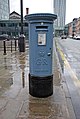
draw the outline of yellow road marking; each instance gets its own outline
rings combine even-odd
[[[70,76],[73,78],[73,77],[78,80],[78,79],[75,73],[72,69],[69,63],[65,57],[64,54],[60,48],[58,48],[58,50],[61,56],[62,60],[64,60],[64,64],[69,71]]]
[[[80,81],[73,70],[72,69],[69,63],[65,57],[64,55],[63,57],[64,54],[60,49],[59,47],[58,50],[59,51],[62,58],[63,59],[64,57],[64,64],[67,69],[68,72],[70,76],[73,81],[73,82],[77,89],[79,96],[80,94]]]

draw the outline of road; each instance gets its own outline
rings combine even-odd
[[[78,79],[80,80],[80,40],[76,40],[68,38],[66,39],[57,39],[65,55],[65,56],[71,67]]]
[[[68,88],[68,95],[66,90],[65,90],[68,103],[69,105],[69,103],[70,98],[73,106],[73,108],[75,113],[76,119],[80,119],[80,48],[79,43],[80,45],[80,40],[76,40],[67,38],[67,39],[56,38],[57,43],[61,50],[64,55],[64,78]]]

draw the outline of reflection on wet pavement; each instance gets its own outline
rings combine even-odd
[[[61,85],[61,74],[60,69],[56,67],[57,62],[55,57],[56,57],[54,54],[54,62],[55,60],[54,66],[54,70],[55,68],[54,73],[54,78],[53,82],[55,86],[57,86]],[[59,66],[58,65],[58,67],[59,67]]]
[[[53,80],[54,84],[53,88],[54,87],[53,91],[54,91],[53,95],[47,98],[36,98],[29,95],[29,88],[28,90],[29,84],[28,80],[29,68],[29,49],[27,48],[25,53],[21,53],[17,52],[7,54],[6,56],[0,55],[0,64],[1,62],[0,69],[0,118],[8,119],[10,118],[11,119],[69,119],[68,116],[69,116],[66,104],[66,100],[64,94],[64,93],[61,87],[61,76],[59,68],[56,68],[57,63],[56,58],[54,58],[55,64],[53,68],[54,68],[54,75]],[[6,114],[6,118],[5,117]]]
[[[58,87],[61,85],[61,78],[60,74],[59,69],[57,71],[56,66],[56,59],[53,60],[55,60],[54,71],[54,94],[51,96],[47,98],[36,98],[29,95],[24,97],[27,99],[22,103],[19,111],[16,118],[19,119],[68,119],[67,116],[68,115],[69,115],[67,110],[65,101],[64,94],[61,88],[62,87]],[[26,98],[30,97],[29,98],[29,99]]]
[[[22,87],[24,88],[26,80],[25,82],[25,76],[28,75],[28,71],[29,69],[28,70],[29,63],[28,65],[29,61],[28,62],[29,56],[28,58],[29,53],[28,55],[29,50],[27,49],[25,53],[21,53],[17,52],[12,54],[11,53],[6,55],[5,56],[1,54],[0,59],[0,94],[1,96],[4,92],[7,96],[8,92],[9,92],[15,88],[19,90],[20,90],[21,86]],[[16,90],[13,91],[17,92]],[[27,66],[27,70],[26,68]]]

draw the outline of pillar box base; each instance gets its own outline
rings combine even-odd
[[[29,94],[35,97],[43,98],[46,97],[51,96],[53,93],[53,75],[45,77],[43,77],[31,76],[29,73]]]

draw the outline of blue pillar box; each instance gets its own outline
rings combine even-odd
[[[53,94],[53,78],[52,65],[53,59],[52,61],[53,55],[52,57],[53,53],[53,24],[54,20],[58,17],[54,14],[46,13],[40,13],[36,14],[30,14],[25,16],[25,17],[29,24],[29,92],[32,96],[39,97],[47,97]]]

